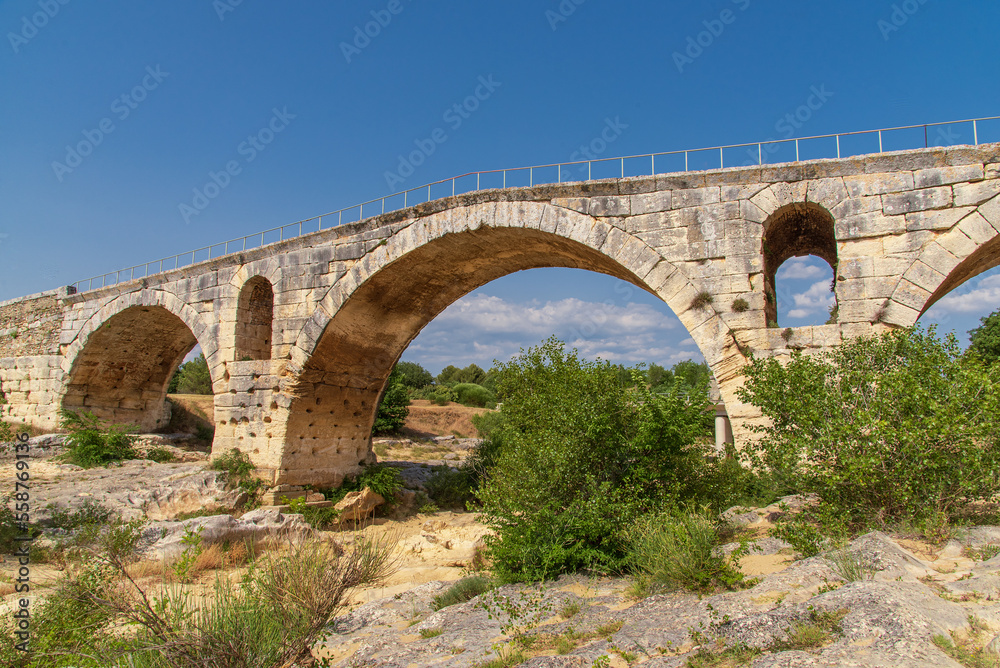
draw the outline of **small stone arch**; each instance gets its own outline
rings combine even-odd
[[[66,350],[64,361],[65,379],[60,404],[66,410],[85,410],[109,421],[134,425],[147,432],[165,427],[170,414],[165,410],[166,389],[172,374],[194,346],[201,341],[212,374],[216,348],[214,342],[206,336],[207,329],[196,312],[173,295],[162,291],[125,294],[105,305],[90,317]]]
[[[244,283],[237,300],[235,336],[235,361],[260,360],[267,360],[272,358],[274,303],[274,290],[270,281],[262,276],[255,276]]]
[[[823,206],[812,202],[798,202],[784,205],[772,213],[763,224],[762,249],[764,271],[765,315],[766,323],[777,323],[776,273],[785,261],[793,257],[815,255],[828,263],[835,275],[838,261],[837,244],[834,218]]]

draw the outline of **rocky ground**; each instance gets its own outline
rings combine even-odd
[[[759,509],[732,509],[727,518],[758,536],[756,550],[740,562],[743,572],[760,580],[747,589],[704,597],[672,592],[638,600],[629,595],[630,581],[573,575],[541,587],[508,586],[465,602],[434,611],[433,600],[470,571],[487,530],[469,513],[420,513],[369,522],[359,530],[371,534],[391,534],[397,541],[401,567],[382,587],[354,592],[350,611],[335,622],[329,637],[313,651],[336,666],[475,666],[500,657],[525,666],[821,666],[980,666],[967,657],[992,641],[1000,625],[1000,527],[968,528],[941,545],[876,532],[853,541],[846,552],[796,561],[789,545],[766,535],[778,506]],[[150,518],[149,562],[177,553],[185,531],[202,526],[206,542],[236,537],[303,535],[312,531],[300,516],[269,508],[245,514],[221,512],[239,503],[241,492],[228,489],[223,474],[206,469],[207,454],[178,436],[143,437],[142,446],[169,449],[179,461],[161,464],[139,459],[114,467],[85,470],[52,460],[61,448],[59,437],[35,437],[31,470],[33,519],[45,519],[47,504],[75,510],[94,500],[126,517]],[[411,493],[418,492],[437,465],[458,465],[468,454],[475,441],[452,436],[379,440],[375,444],[381,459],[399,468]],[[9,607],[14,564],[9,558],[0,568],[0,591]],[[58,564],[43,564],[32,573],[41,584],[61,576]],[[0,456],[0,478],[13,480],[14,460],[10,453]],[[191,586],[206,588],[220,571],[207,566]],[[345,544],[355,539],[355,526],[326,534]],[[240,567],[225,571],[229,577],[239,577]],[[947,642],[964,649],[941,649]]]

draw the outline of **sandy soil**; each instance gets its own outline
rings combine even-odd
[[[412,438],[428,438],[433,436],[452,435],[461,438],[471,438],[478,437],[478,433],[471,421],[472,416],[488,412],[488,409],[468,407],[452,402],[440,407],[428,400],[413,400],[410,406],[410,414],[406,421],[403,434]]]

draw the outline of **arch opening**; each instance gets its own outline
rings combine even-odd
[[[274,300],[274,292],[271,283],[261,276],[255,276],[245,283],[238,296],[235,341],[235,361],[264,360],[271,359]]]
[[[768,326],[776,326],[778,322],[778,292],[776,282],[778,271],[787,260],[798,257],[815,256],[826,262],[835,275],[837,266],[837,246],[834,219],[827,210],[815,203],[793,203],[780,208],[765,221],[762,248],[764,264],[765,316]]]
[[[477,230],[448,234],[414,249],[375,273],[348,298],[327,325],[297,381],[287,423],[284,452],[278,477],[284,482],[338,484],[343,477],[369,461],[371,429],[377,406],[393,366],[420,331],[449,305],[480,286],[513,272],[542,267],[560,267],[584,269],[614,276],[647,291],[654,292],[619,262],[581,243],[534,229],[482,227]]]
[[[166,428],[171,412],[165,400],[168,384],[174,372],[197,342],[196,337],[182,320],[161,306],[135,306],[123,310],[110,318],[91,334],[73,362],[67,389],[62,401],[62,408],[71,411],[88,411],[107,421],[132,425],[145,432]]]
[[[832,324],[837,318],[834,276],[833,269],[825,260],[814,255],[788,258],[779,268],[775,277],[775,307],[780,319],[785,320],[792,326],[803,326]]]
[[[996,236],[981,245],[952,270],[931,295],[921,311],[921,316],[925,313],[938,301],[970,280],[983,273],[1000,266],[1000,236]]]

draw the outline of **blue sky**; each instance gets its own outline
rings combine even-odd
[[[816,3],[733,0],[613,3],[596,0],[511,0],[473,3],[367,0],[348,3],[211,0],[134,1],[0,0],[0,290],[0,300],[69,284],[83,278],[315,215],[463,172],[572,160],[598,148],[602,157],[995,115],[1000,113],[1000,61],[994,51],[1000,7],[992,0]],[[699,355],[677,320],[660,301],[605,277],[566,270],[533,270],[495,281],[459,301],[424,330],[405,356],[436,370],[448,363],[487,365],[555,332],[590,353],[621,361],[674,362]],[[787,268],[779,290],[782,323],[807,324],[825,321],[830,268],[802,260]],[[925,316],[963,333],[997,305],[1000,291],[986,274],[971,281]],[[417,167],[400,161],[423,145],[426,158]],[[814,107],[803,121],[793,116],[811,98]],[[454,107],[479,93],[473,109]],[[214,197],[199,200],[215,176]],[[93,145],[87,156],[73,153],[81,143]]]

